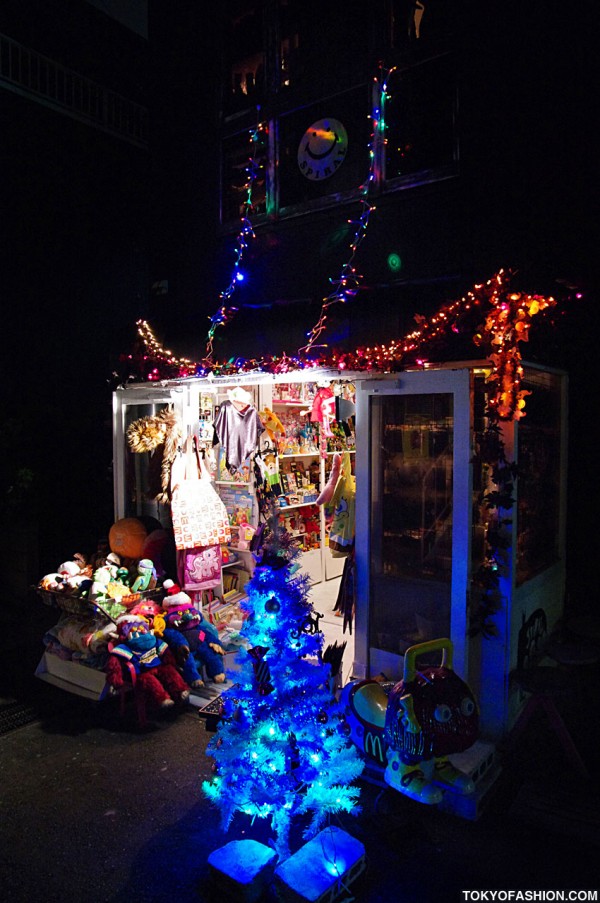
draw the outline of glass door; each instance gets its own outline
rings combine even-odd
[[[357,552],[361,586],[365,589],[368,603],[360,623],[368,638],[366,653],[369,674],[401,667],[401,658],[410,646],[433,639],[450,637],[462,661],[466,647],[466,584],[470,534],[470,399],[468,371],[441,371],[406,372],[399,380],[365,382],[362,393],[363,453],[358,449],[357,509]],[[360,474],[367,475],[359,497]]]

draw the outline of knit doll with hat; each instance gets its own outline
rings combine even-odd
[[[138,615],[127,614],[117,618],[118,643],[111,648],[106,667],[106,680],[111,692],[116,693],[129,683],[142,692],[145,701],[150,702],[162,709],[171,707],[177,702],[185,702],[189,697],[189,689],[180,675],[167,643],[153,634],[146,619]]]
[[[204,667],[209,678],[217,683],[225,682],[223,659],[225,652],[219,642],[218,631],[193,605],[190,596],[171,580],[167,578],[162,585],[167,592],[162,604],[165,615],[165,627],[163,635],[173,652],[182,675],[190,687],[195,688],[203,686],[202,670]]]

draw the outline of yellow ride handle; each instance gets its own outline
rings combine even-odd
[[[432,652],[442,651],[442,656],[441,667],[445,666],[452,670],[453,649],[453,645],[450,639],[446,638],[440,638],[411,646],[406,650],[404,660],[404,682],[407,683],[414,680],[416,673],[416,661],[418,656]]]

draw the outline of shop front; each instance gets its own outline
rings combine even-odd
[[[392,374],[311,370],[284,374],[246,373],[238,377],[194,378],[128,385],[114,392],[114,458],[115,518],[153,516],[169,527],[169,508],[149,495],[146,485],[159,464],[151,454],[132,454],[126,438],[131,423],[167,408],[176,412],[183,436],[200,435],[236,385],[248,393],[263,419],[271,417],[271,428],[264,431],[257,450],[263,458],[270,451],[278,451],[278,508],[287,528],[303,543],[303,567],[314,585],[341,576],[340,560],[329,549],[329,522],[325,507],[315,507],[316,498],[329,479],[334,454],[348,452],[355,478],[355,595],[353,676],[363,678],[384,675],[389,681],[401,677],[405,651],[415,644],[447,636],[454,647],[454,670],[471,685],[480,704],[482,737],[495,742],[509,730],[525,700],[510,683],[510,674],[543,648],[543,643],[563,613],[565,580],[566,378],[563,373],[525,364],[522,384],[528,395],[526,417],[501,421],[490,419],[487,395],[490,366],[485,361],[431,366]],[[251,466],[236,475],[218,469],[215,484],[232,512],[242,507],[252,530],[260,519]],[[252,572],[252,557],[242,543],[238,555],[247,573]]]

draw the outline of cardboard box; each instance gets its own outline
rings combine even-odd
[[[106,676],[104,672],[81,664],[75,661],[64,660],[55,655],[45,652],[42,657],[36,669],[35,676],[68,692],[96,701],[103,699],[107,693]]]

